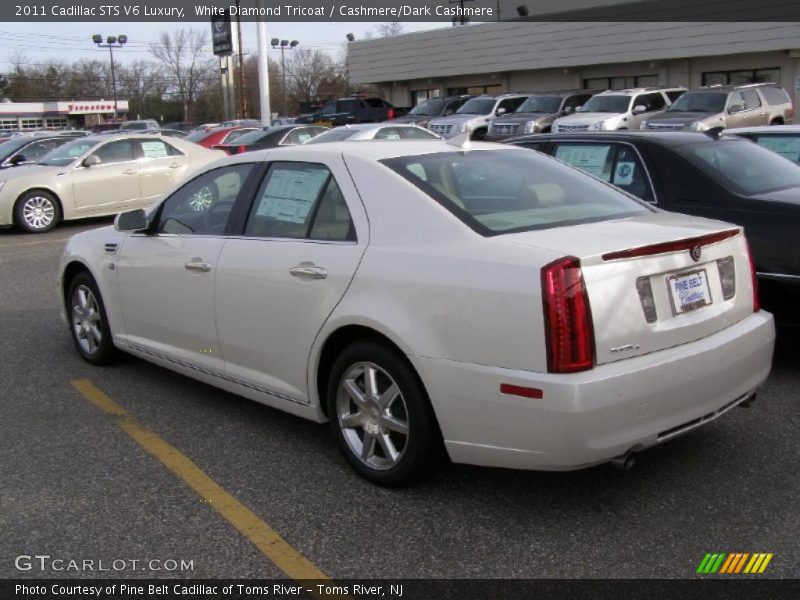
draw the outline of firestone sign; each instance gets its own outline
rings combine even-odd
[[[114,102],[106,103],[99,102],[101,103],[72,103],[67,105],[67,112],[70,114],[92,114],[114,112]]]

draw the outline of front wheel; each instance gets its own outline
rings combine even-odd
[[[30,233],[44,233],[55,227],[61,218],[60,205],[53,195],[47,192],[39,190],[35,190],[25,193],[18,201],[15,208],[15,223],[23,230]]]
[[[328,413],[333,433],[346,459],[359,474],[373,483],[386,486],[398,486],[409,482],[423,473],[426,468],[437,463],[441,453],[440,435],[425,390],[407,361],[395,352],[375,342],[363,341],[354,344],[344,350],[333,365],[327,391]]]
[[[95,281],[89,274],[84,272],[76,275],[70,283],[67,295],[70,329],[75,346],[82,358],[91,364],[102,365],[110,363],[115,357],[116,351],[113,343],[103,302]]]
[[[471,138],[474,141],[484,141],[486,138],[488,130],[484,128],[476,130],[472,135]]]

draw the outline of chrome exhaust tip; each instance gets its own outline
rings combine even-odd
[[[609,464],[613,467],[618,470],[624,471],[628,471],[632,469],[636,461],[636,454],[632,450],[627,452],[623,455],[616,457],[611,460]]]

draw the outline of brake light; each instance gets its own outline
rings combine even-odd
[[[696,246],[703,246],[713,244],[735,236],[739,233],[739,229],[735,229],[707,235],[645,246],[619,251],[604,254],[602,257],[604,261],[631,258],[676,252],[683,250],[690,250]]]
[[[387,112],[387,120],[393,120],[395,117],[395,112],[393,108],[389,108]]]
[[[757,273],[749,240],[745,238],[752,280],[753,300],[753,311],[757,312],[761,310],[760,300],[758,286]]]
[[[570,373],[592,369],[594,365],[594,334],[588,297],[582,274],[579,259],[574,257],[563,257],[543,267],[541,274],[544,318],[548,363],[548,371],[556,373]]]
[[[235,151],[234,154],[245,153],[246,151],[246,146],[244,145],[239,145],[235,147]]]

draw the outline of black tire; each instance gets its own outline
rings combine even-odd
[[[770,122],[770,126],[772,126],[783,125],[784,123],[783,119],[779,118],[775,118]]]
[[[60,221],[62,216],[60,203],[53,194],[42,190],[32,190],[25,193],[17,200],[14,211],[14,223],[22,230],[31,233],[42,233],[52,230]]]
[[[488,131],[485,127],[477,130],[471,135],[471,140],[476,141],[485,141]]]
[[[69,285],[66,298],[66,309],[69,326],[74,345],[83,359],[94,365],[105,365],[113,362],[118,354],[113,342],[103,301],[96,283],[89,273],[81,272],[72,279]],[[81,293],[86,301],[82,307]],[[99,331],[100,339],[96,339]],[[90,324],[95,324],[93,329]]]
[[[439,463],[443,453],[440,432],[425,390],[413,369],[404,357],[380,343],[364,340],[352,344],[339,355],[332,367],[327,388],[328,415],[334,437],[346,459],[361,476],[373,483],[389,487],[405,485],[426,474]],[[362,410],[345,390],[346,376],[351,375],[367,364],[377,367],[375,381],[386,386],[376,399],[385,396],[392,381],[399,389],[399,394],[389,400],[389,406],[382,412],[375,406],[368,410]],[[365,424],[345,428],[340,408],[346,405],[348,413],[354,408],[359,411],[358,415],[347,414],[356,420],[363,415]],[[401,424],[405,421],[407,432],[405,436],[390,427],[385,427],[388,417]],[[395,460],[386,455],[387,443],[399,454]],[[374,455],[367,459],[361,457],[370,454],[363,449],[368,438]],[[349,379],[357,385],[364,383],[360,390],[367,391],[364,379]],[[360,442],[362,453],[356,451]],[[375,429],[375,435],[369,432],[369,428]]]

